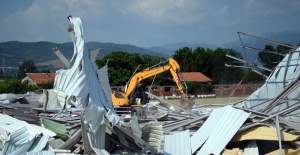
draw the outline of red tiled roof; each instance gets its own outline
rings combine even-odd
[[[212,80],[206,76],[204,75],[200,72],[182,72],[183,79],[186,81],[191,82],[212,82]]]
[[[39,85],[40,84],[54,81],[55,75],[57,74],[53,73],[26,73],[27,76],[31,79],[37,84]]]

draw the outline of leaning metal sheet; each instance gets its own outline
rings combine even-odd
[[[108,74],[98,75],[98,68],[94,62],[96,55],[99,50],[94,51],[90,53],[84,43],[83,32],[82,26],[81,19],[77,17],[68,17],[69,21],[69,27],[74,30],[70,32],[70,34],[74,44],[74,53],[72,58],[70,62],[69,69],[63,70],[57,70],[54,85],[54,89],[64,92],[68,95],[67,101],[84,110],[83,117],[83,127],[86,128],[87,133],[85,133],[89,139],[90,144],[94,151],[104,148],[104,141],[102,140],[97,141],[93,140],[93,137],[100,137],[97,135],[101,135],[105,134],[105,130],[100,130],[101,127],[104,122],[104,117],[112,118],[114,119],[109,119],[114,125],[121,119],[116,113],[113,109],[111,102],[111,95],[108,95],[107,88],[101,88],[105,84],[100,84],[102,81],[98,79]],[[76,99],[75,101],[72,99]],[[97,132],[101,131],[101,133]]]
[[[217,120],[217,121],[212,122],[208,122],[209,120],[208,120],[203,124],[208,123],[212,124],[212,126],[206,126],[206,130],[212,130],[212,131],[208,136],[208,137],[206,141],[200,149],[197,155],[208,154],[212,153],[215,154],[220,154],[221,152],[231,139],[238,130],[243,124],[250,115],[250,113],[247,113],[242,110],[237,109],[233,108],[230,105],[220,108],[216,111],[215,110],[211,113],[217,113],[218,115],[214,114],[209,117],[218,117],[210,120]],[[203,131],[202,126],[199,130]],[[203,137],[197,137],[200,139]],[[194,143],[196,142],[195,140]]]
[[[291,84],[299,79],[300,73],[300,61],[299,57],[300,51],[300,47],[298,47],[298,48],[285,56],[283,60],[278,64],[274,70],[270,75],[266,81],[264,85],[246,99],[244,103],[247,108],[258,111],[264,109],[271,103],[272,99],[276,98],[279,94],[283,93],[289,84]],[[298,94],[300,93],[300,89],[298,88],[297,88],[287,95],[286,99],[290,99],[284,104],[276,106],[269,111],[268,113],[275,113],[282,110],[287,108],[297,103],[294,99],[298,98]],[[288,58],[290,57],[291,59]]]

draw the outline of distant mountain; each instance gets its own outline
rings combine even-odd
[[[98,55],[98,58],[102,58],[106,55],[113,51],[121,51],[129,53],[138,53],[142,55],[144,54],[149,55],[156,56],[160,56],[168,59],[169,55],[155,51],[147,49],[146,49],[132,45],[126,44],[105,43],[97,42],[87,42],[86,45],[89,49],[95,49],[100,48],[100,51]]]
[[[3,67],[14,67],[18,68],[23,62],[23,61],[30,60],[34,61],[37,66],[40,70],[44,69],[48,69],[54,71],[60,68],[64,67],[62,63],[58,60],[57,56],[52,52],[52,47],[57,47],[64,55],[67,59],[71,59],[73,52],[73,43],[69,42],[65,43],[55,43],[42,41],[40,42],[26,42],[11,41],[5,42],[0,43],[0,58],[0,64]],[[155,56],[160,56],[166,58],[171,57],[166,54],[153,51],[135,46],[126,44],[105,43],[97,42],[87,42],[86,45],[89,50],[100,48],[100,51],[97,57],[101,59],[102,58],[111,52],[116,51],[122,51],[130,53],[138,53],[142,55],[145,54]]]
[[[176,43],[170,44],[168,44],[160,46],[156,46],[148,48],[147,49],[155,51],[158,51],[171,56],[174,55],[174,51],[178,50],[184,47],[188,47],[194,49],[198,47],[214,49],[215,49],[219,46],[209,44],[197,43],[180,42]]]

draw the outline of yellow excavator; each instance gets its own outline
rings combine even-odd
[[[172,75],[174,80],[176,83],[179,90],[183,95],[187,89],[187,87],[183,78],[182,77],[179,64],[172,58],[169,58],[168,60],[160,63],[148,68],[141,71],[133,75],[130,80],[127,84],[124,89],[124,92],[116,92],[112,93],[112,98],[113,106],[116,107],[117,111],[118,113],[118,109],[117,107],[130,107],[132,112],[134,108],[149,102],[149,98],[145,92],[148,91],[146,86],[141,84],[142,81],[146,79],[161,73],[168,71],[170,71]]]

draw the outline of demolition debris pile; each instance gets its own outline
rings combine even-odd
[[[99,70],[94,62],[99,50],[88,52],[84,44],[83,32],[80,18],[69,16],[69,32],[74,45],[74,53],[70,63],[63,59],[69,69],[57,71],[53,90],[44,90],[43,94],[27,95],[15,95],[1,96],[0,111],[0,149],[2,154],[119,154],[163,154],[170,155],[209,154],[240,155],[249,154],[253,155],[257,154],[285,154],[292,155],[300,153],[299,133],[300,129],[299,118],[300,113],[299,84],[300,72],[299,59],[300,47],[293,48],[289,52],[272,72],[263,86],[247,98],[239,102],[228,105],[209,105],[199,106],[192,104],[186,104],[180,107],[148,92],[158,102],[151,102],[143,106],[143,116],[121,117],[115,111],[111,99],[111,92],[107,75],[107,65]]]

